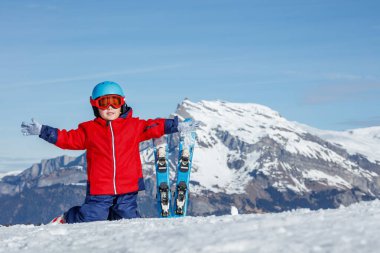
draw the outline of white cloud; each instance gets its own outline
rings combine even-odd
[[[372,83],[362,84],[339,84],[321,85],[316,88],[309,90],[304,97],[303,102],[307,104],[318,104],[348,100],[353,100],[351,99],[360,100],[365,99],[374,94],[380,92],[380,83]]]
[[[339,125],[352,126],[350,127],[356,128],[378,126],[380,126],[380,116],[373,116],[375,117],[371,117],[364,119],[352,119],[340,122],[338,122]]]
[[[33,2],[27,4],[24,6],[28,9],[33,9],[50,10],[55,10],[59,9],[57,5],[53,5],[50,3],[46,5],[44,4]]]
[[[288,71],[283,71],[283,74],[293,77],[299,78],[316,79],[321,79],[333,81],[357,81],[366,82],[378,80],[375,76],[367,75],[361,75],[349,73],[335,72],[308,72],[292,70],[286,70]]]
[[[182,66],[181,64],[174,64],[172,65],[166,65],[156,66],[141,68],[131,69],[116,71],[103,72],[99,73],[77,76],[53,79],[22,83],[16,83],[9,87],[5,85],[1,86],[0,84],[0,90],[4,89],[5,90],[21,88],[32,86],[39,86],[48,85],[60,83],[79,81],[97,79],[105,78],[107,79],[111,77],[117,76],[128,75],[140,74],[153,72],[165,70],[178,68]]]
[[[22,170],[26,169],[36,162],[39,162],[39,160],[35,158],[31,158],[19,157],[21,158],[7,157],[1,156],[0,159],[0,172],[7,172],[15,170]]]

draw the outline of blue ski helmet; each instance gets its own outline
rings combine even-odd
[[[105,81],[100,83],[95,86],[92,92],[92,96],[91,97],[92,99],[96,99],[102,96],[106,95],[110,95],[114,94],[115,95],[119,95],[123,97],[125,97],[124,93],[122,89],[119,84],[116,83],[111,81]]]

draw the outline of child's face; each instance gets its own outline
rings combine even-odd
[[[98,109],[99,111],[100,116],[105,120],[110,121],[117,119],[120,116],[121,112],[121,108],[116,109],[111,106],[109,106],[107,110]]]

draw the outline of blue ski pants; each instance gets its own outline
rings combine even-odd
[[[112,220],[126,219],[139,218],[141,217],[137,209],[137,198],[138,192],[133,192],[135,193],[131,193],[120,195],[90,195],[88,192],[86,197],[85,202],[82,206],[76,206],[69,209],[64,215],[66,223],[76,223],[97,221]]]

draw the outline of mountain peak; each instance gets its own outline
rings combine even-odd
[[[201,100],[200,102],[193,102],[187,99],[185,99],[182,103],[178,105],[175,115],[177,115],[182,119],[189,117],[201,122],[201,128],[199,132],[199,136],[208,139],[210,135],[209,133],[217,129],[226,131],[240,139],[242,141],[252,144],[257,142],[263,137],[268,135],[273,136],[285,133],[287,134],[295,132],[300,133],[305,133],[305,131],[296,124],[285,119],[277,112],[268,107],[262,105],[251,103],[234,103],[220,100],[212,101]],[[297,136],[292,137],[297,138]]]
[[[202,111],[206,113],[215,113],[222,114],[226,116],[230,116],[232,114],[237,114],[241,116],[245,116],[245,114],[252,115],[256,114],[257,115],[266,115],[267,117],[278,118],[282,118],[280,114],[276,111],[275,111],[268,107],[259,104],[251,103],[240,103],[230,102],[222,100],[213,100],[215,101],[202,100],[199,102],[193,102],[186,97],[180,105],[179,103],[177,110],[181,110],[181,111],[185,110],[190,113],[190,111]]]

